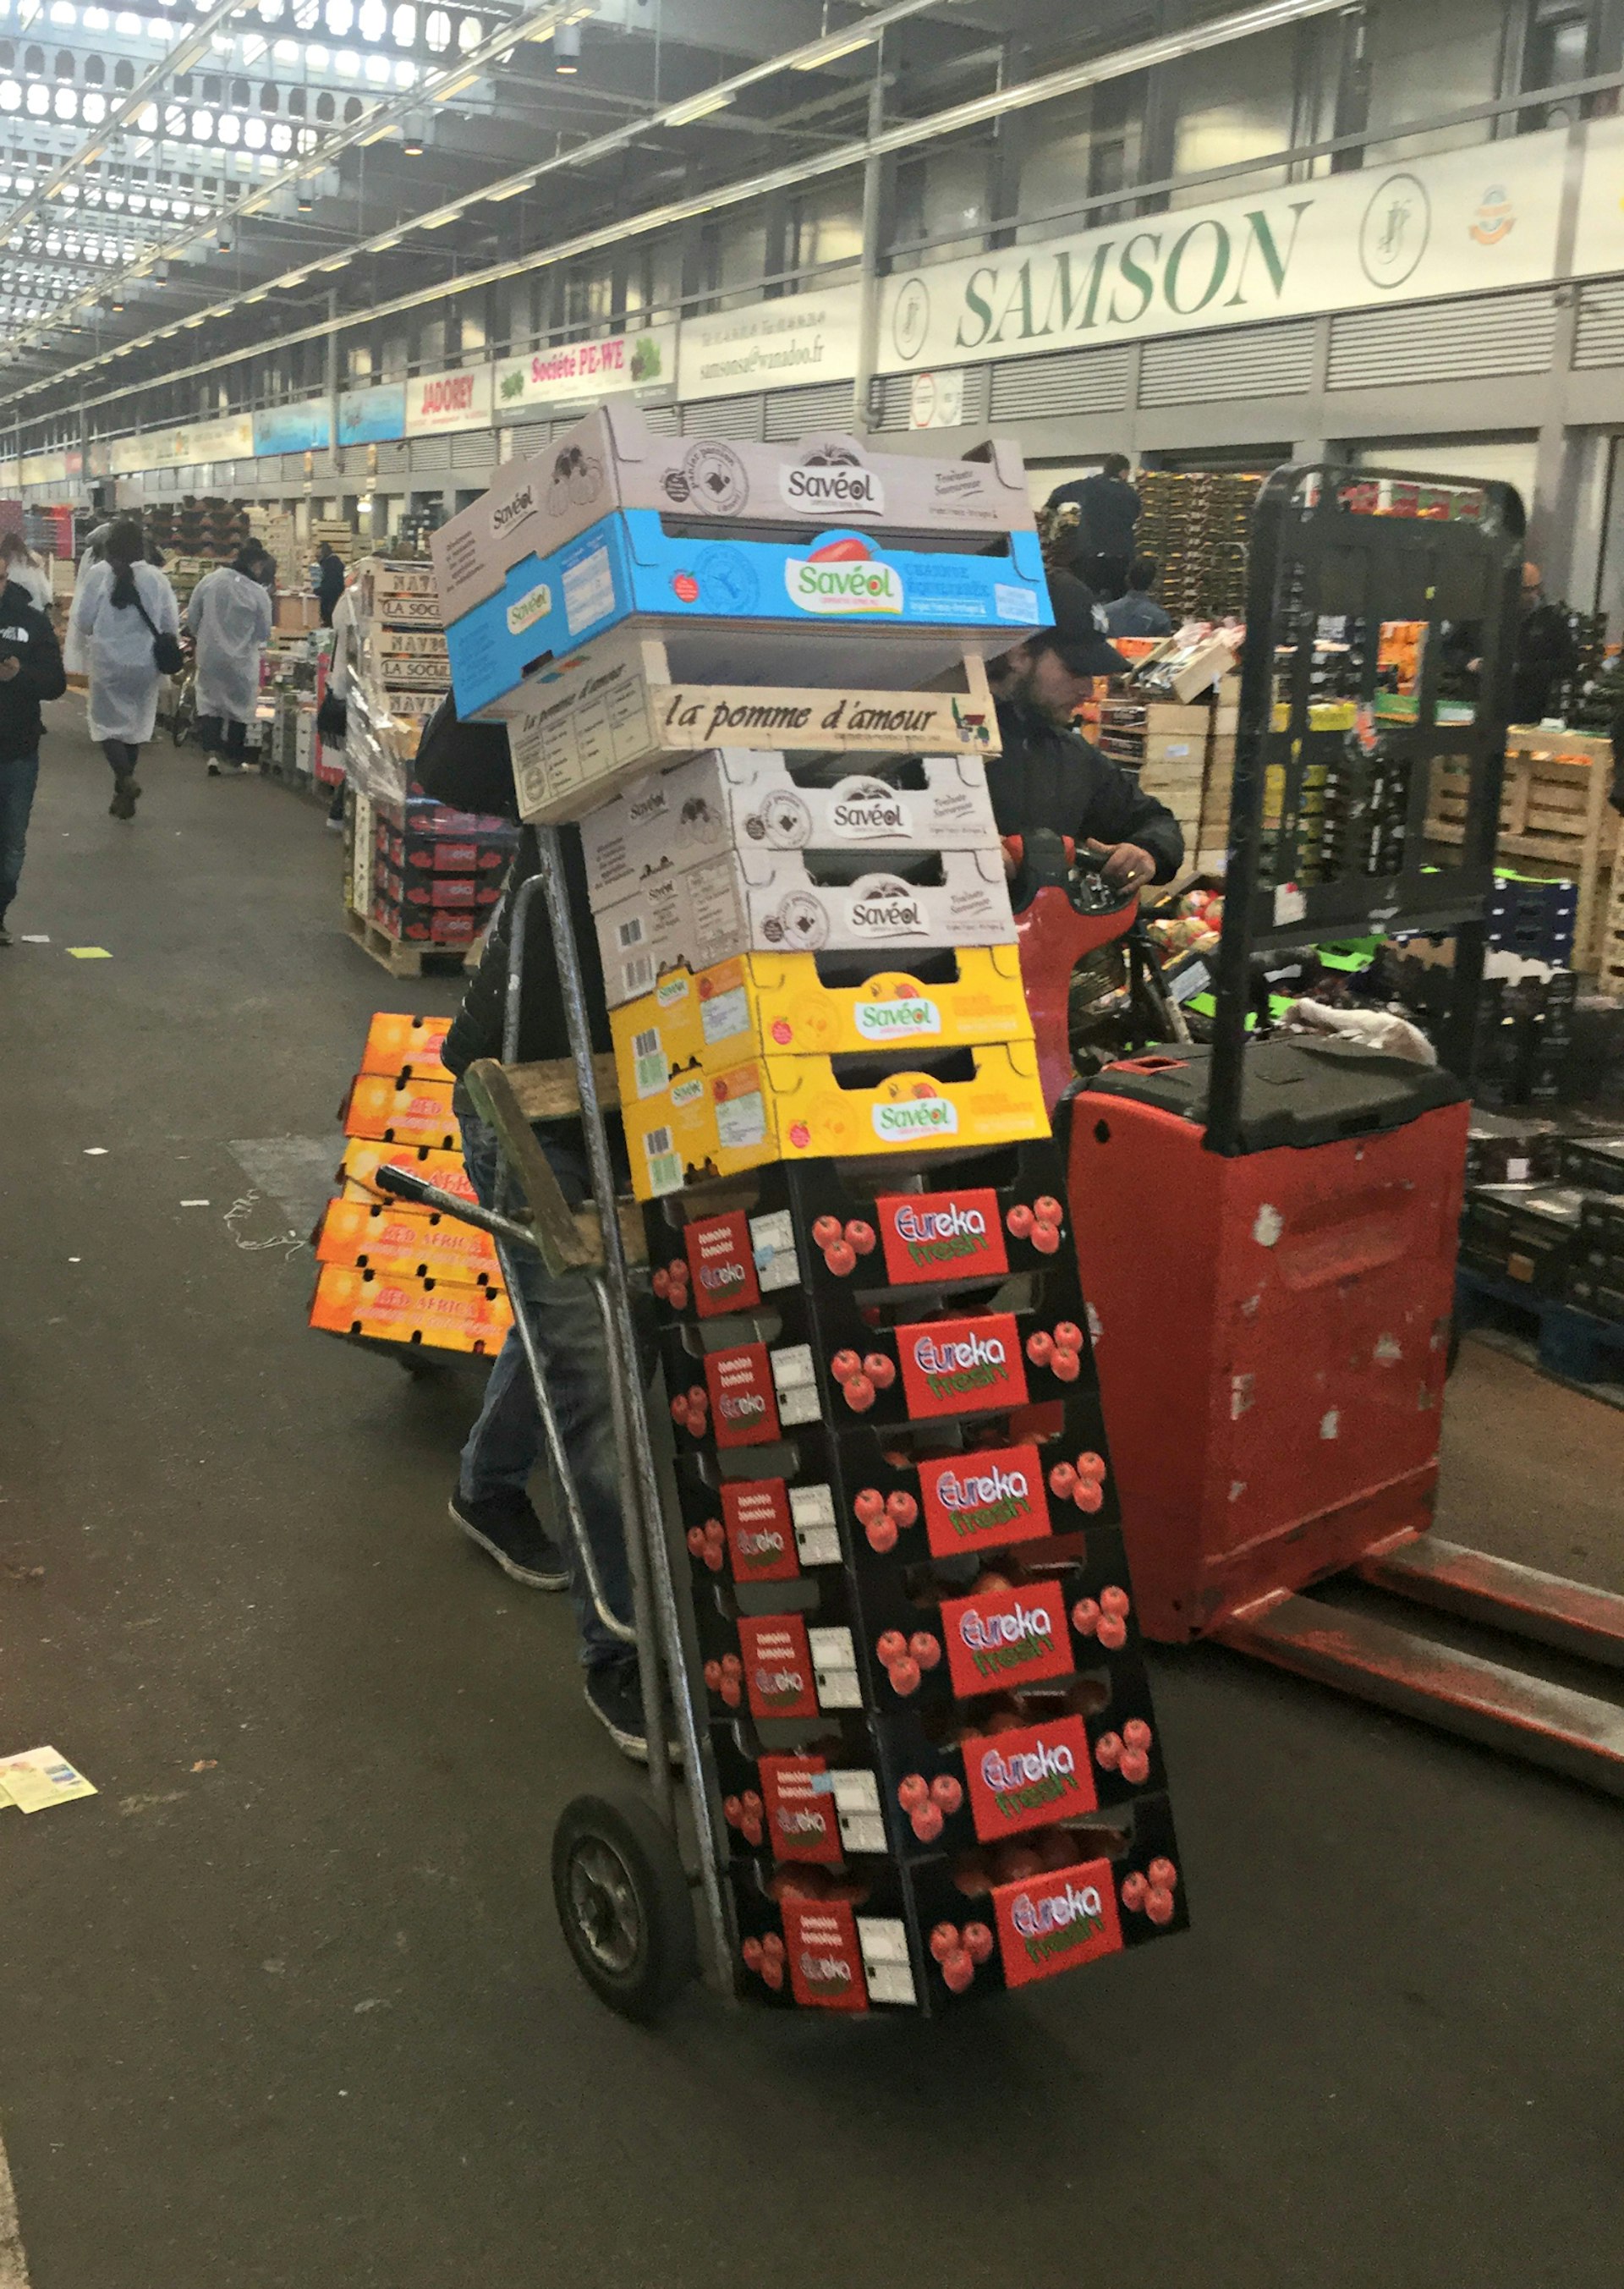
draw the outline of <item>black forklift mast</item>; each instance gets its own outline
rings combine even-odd
[[[1223,922],[1216,961],[1215,1009],[1206,1124],[1206,1148],[1230,1155],[1245,1150],[1244,1094],[1254,958],[1342,936],[1397,930],[1455,936],[1452,991],[1439,1043],[1442,1064],[1469,1086],[1499,818],[1525,528],[1521,498],[1509,486],[1319,463],[1276,469],[1254,503]],[[1391,824],[1373,849],[1345,850],[1338,866],[1310,862],[1316,767],[1374,772],[1378,757]],[[1413,721],[1378,718],[1377,696],[1381,628],[1387,622],[1419,622],[1422,630]],[[1447,759],[1466,791],[1464,833],[1457,852],[1428,854],[1423,838],[1437,768]],[[1477,665],[1470,719],[1438,722],[1439,686],[1450,636],[1459,650],[1463,631]],[[1342,662],[1333,691],[1324,688],[1327,647]],[[1353,729],[1325,718],[1353,714]]]

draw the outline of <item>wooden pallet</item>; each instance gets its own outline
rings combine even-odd
[[[1616,1000],[1624,1000],[1624,862],[1613,866],[1608,899],[1600,927],[1596,969],[1596,991]]]
[[[412,943],[394,939],[375,923],[352,909],[345,909],[345,923],[352,939],[397,979],[418,978],[426,975],[454,975],[466,969],[471,951],[477,955],[477,948]]]
[[[1601,969],[1605,919],[1613,886],[1620,821],[1608,802],[1612,762],[1610,740],[1591,735],[1513,729],[1509,734],[1496,857],[1531,876],[1574,881],[1579,893],[1572,966],[1588,976]],[[1457,845],[1464,841],[1466,766],[1442,761],[1436,770],[1424,832],[1429,842]]]

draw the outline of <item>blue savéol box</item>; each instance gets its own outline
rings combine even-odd
[[[527,556],[509,569],[502,587],[447,626],[446,639],[458,714],[523,714],[532,703],[526,682],[546,665],[633,617],[679,632],[684,624],[739,622],[780,633],[857,634],[869,640],[927,630],[991,658],[1053,618],[1036,532],[1012,530],[996,554],[888,548],[879,534],[837,527],[794,542],[669,534],[657,510],[629,509],[610,514],[548,556]],[[776,681],[794,681],[786,652]]]

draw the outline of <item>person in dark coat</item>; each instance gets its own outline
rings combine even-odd
[[[333,611],[344,590],[346,575],[344,563],[330,542],[323,540],[320,546],[316,561],[314,591],[319,601],[321,626],[330,627],[332,624]]]
[[[1094,678],[1124,674],[1126,664],[1104,636],[1102,609],[1085,585],[1063,570],[1047,576],[1055,625],[1026,639],[989,667],[1002,745],[1002,755],[987,759],[987,779],[999,834],[1015,837],[1047,827],[1104,855],[1103,877],[1126,890],[1173,879],[1185,856],[1182,832],[1171,811],[1071,727],[1074,714],[1092,693]]]
[[[51,621],[35,602],[30,589],[9,578],[0,591],[0,948],[12,944],[5,916],[18,889],[25,856],[28,828],[37,784],[43,724],[40,704],[61,697],[67,686],[60,645]]]
[[[1531,562],[1523,567],[1521,606],[1513,674],[1510,722],[1521,725],[1538,724],[1550,714],[1562,683],[1572,674],[1579,657],[1567,617],[1557,606],[1543,601],[1540,569]]]
[[[1046,506],[1052,511],[1074,504],[1079,515],[1065,561],[1067,568],[1105,602],[1123,594],[1134,550],[1134,535],[1142,506],[1137,490],[1127,479],[1130,464],[1126,455],[1106,454],[1099,473],[1055,488]]]
[[[1111,638],[1159,638],[1173,634],[1173,621],[1153,594],[1160,570],[1154,556],[1137,555],[1130,567],[1126,594],[1103,607],[1107,631]]]
[[[647,1758],[639,1659],[599,1618],[573,1550],[561,1551],[544,1529],[527,1492],[544,1439],[521,1343],[511,1330],[492,1369],[481,1413],[466,1441],[449,1510],[466,1535],[521,1585],[569,1591],[579,1630],[585,1702],[624,1753],[640,1762]],[[620,1621],[630,1623],[632,1607],[613,1411],[598,1305],[583,1273],[553,1279],[534,1256],[516,1264],[545,1365],[550,1393],[570,1456],[582,1511],[606,1602]],[[536,832],[522,829],[503,904],[441,1055],[459,1082],[454,1097],[468,1176],[482,1201],[492,1205],[500,1165],[497,1137],[462,1089],[461,1077],[477,1058],[501,1057],[514,897],[539,866]],[[426,793],[458,810],[517,818],[517,804],[505,726],[461,721],[449,695],[425,728],[414,770]],[[560,1059],[570,1054],[557,960],[545,902],[537,895],[529,909],[519,1026],[519,1061]],[[611,1049],[606,999],[578,827],[560,830],[564,871],[594,1049]],[[580,1204],[590,1187],[579,1121],[537,1123],[537,1137],[571,1207]]]

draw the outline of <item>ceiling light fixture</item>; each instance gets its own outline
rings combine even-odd
[[[573,76],[578,73],[581,51],[581,33],[577,24],[560,25],[553,35],[553,68],[556,76]]]
[[[674,127],[691,123],[731,105],[735,100],[734,90],[724,88],[706,92],[668,108],[663,115],[663,124]]]
[[[875,43],[880,36],[879,30],[868,28],[854,28],[849,34],[837,34],[794,60],[791,68],[800,72],[816,69],[856,52]]]

